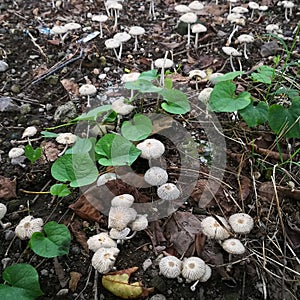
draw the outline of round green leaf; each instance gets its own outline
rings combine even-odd
[[[69,187],[65,184],[55,184],[50,187],[50,191],[51,195],[57,196],[59,197],[63,197],[68,195],[72,192],[67,188]]]
[[[253,102],[248,105],[248,106],[241,110],[239,112],[249,127],[254,127],[258,125],[262,124],[268,120],[268,104],[265,102],[260,102],[255,106],[254,107]]]
[[[164,110],[170,113],[175,114],[184,114],[190,111],[190,105],[187,97],[182,91],[175,89],[164,89],[159,93],[163,98],[166,102],[162,103],[161,106]]]

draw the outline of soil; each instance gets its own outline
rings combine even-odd
[[[90,82],[97,87],[97,95],[91,98],[92,106],[108,103],[120,94],[121,77],[126,70],[143,72],[149,70],[153,61],[164,56],[166,51],[171,51],[178,70],[172,79],[181,88],[184,84],[189,94],[197,94],[195,81],[188,78],[189,71],[195,69],[226,73],[231,71],[228,59],[221,50],[230,34],[232,26],[226,19],[228,4],[223,0],[218,6],[213,2],[203,1],[207,9],[198,13],[198,20],[207,27],[207,31],[199,38],[200,48],[186,47],[186,25],[179,23],[173,0],[163,0],[156,4],[156,20],[148,17],[149,2],[124,1],[116,29],[112,17],[103,25],[104,39],[97,37],[84,44],[75,42],[97,30],[99,25],[91,21],[91,14],[106,13],[102,1],[70,0],[53,9],[50,1],[15,1],[3,0],[0,4],[0,58],[8,64],[8,70],[0,73],[0,100],[9,99],[10,106],[0,105],[1,195],[0,200],[8,206],[8,212],[2,222],[12,222],[12,227],[0,230],[0,258],[10,257],[10,264],[23,262],[29,263],[37,269],[44,294],[40,299],[119,299],[101,286],[101,275],[95,280],[95,272],[91,266],[92,253],[84,249],[85,239],[98,232],[107,230],[107,216],[99,214],[98,223],[89,213],[84,217],[71,208],[80,198],[82,191],[73,188],[71,195],[61,198],[53,197],[49,194],[29,193],[48,191],[50,186],[56,182],[51,175],[52,159],[44,157],[33,164],[26,160],[23,167],[11,164],[7,154],[12,147],[26,145],[27,141],[21,138],[24,129],[29,126],[36,126],[39,132],[66,122],[69,117],[64,114],[54,116],[58,108],[70,101],[74,103],[75,112],[69,116],[70,120],[86,111],[86,99],[78,94],[78,86]],[[219,114],[218,118],[226,138],[227,165],[222,183],[213,200],[203,209],[199,208],[197,200],[207,179],[210,164],[201,163],[199,180],[188,198],[178,207],[178,213],[150,223],[148,229],[137,233],[135,237],[119,246],[120,252],[114,268],[121,270],[135,266],[140,267],[131,280],[141,280],[146,287],[155,287],[154,291],[147,299],[156,294],[162,294],[168,299],[300,299],[299,276],[300,219],[299,214],[299,164],[282,164],[274,179],[277,187],[278,198],[274,197],[272,178],[273,167],[280,162],[278,149],[285,154],[296,152],[299,141],[295,140],[290,141],[290,151],[286,139],[279,140],[277,147],[273,147],[276,136],[265,125],[250,130],[242,120],[232,121],[232,114]],[[174,245],[166,229],[175,216],[185,218],[179,213],[188,213],[200,220],[209,215],[222,215],[227,217],[236,212],[240,212],[241,207],[255,219],[254,230],[242,239],[247,248],[246,254],[229,256],[216,241],[198,235],[183,254],[178,250],[185,242],[178,240],[179,246]],[[283,8],[277,5],[277,1],[267,0],[262,2],[270,7],[265,13],[255,14],[253,20],[246,19],[246,25],[241,27],[238,34],[251,32],[256,38],[253,44],[249,44],[249,60],[242,59],[243,70],[249,72],[260,64],[271,65],[275,54],[285,57],[284,49],[278,44],[266,44],[270,41],[265,35],[265,25],[278,22],[288,45],[292,43],[293,31],[296,27],[299,7],[293,10],[294,17],[288,23],[285,19]],[[44,222],[55,221],[67,225],[72,233],[72,240],[69,254],[53,259],[42,259],[27,248],[27,242],[14,238],[14,229],[20,220],[28,214],[43,218]],[[194,293],[190,288],[191,284],[181,279],[167,279],[159,274],[158,259],[167,253],[179,256],[200,256],[213,268],[213,275],[206,283],[199,283]],[[139,51],[133,52],[133,38],[124,45],[122,58],[119,62],[110,50],[106,49],[104,42],[118,31],[127,29],[134,25],[142,25],[147,33],[139,38]],[[45,34],[42,29],[52,28],[53,24],[64,24],[71,21],[82,24],[82,29],[72,32],[62,43],[57,36]],[[166,158],[168,171],[173,181],[177,181],[178,153],[175,145],[166,139],[160,138],[167,146]],[[208,139],[190,113],[175,119],[191,133],[196,141]],[[81,277],[76,288],[69,288],[70,272],[79,272]],[[36,135],[31,144],[36,147],[45,145],[45,139],[40,135]],[[133,166],[139,174],[146,169],[144,160],[140,160]],[[299,41],[290,57],[291,61],[299,60]],[[153,99],[143,109],[149,112],[153,110],[157,99]],[[137,191],[150,199],[154,190],[146,189]],[[63,148],[53,141],[52,150],[54,155]],[[142,264],[150,258],[152,263],[145,271]],[[245,90],[247,82],[240,81],[239,90]],[[199,82],[200,89],[209,84],[206,80]],[[240,47],[234,35],[232,46]],[[205,149],[199,146],[199,156],[205,154]],[[56,133],[65,131],[66,127],[57,127]],[[300,78],[295,67],[290,71]],[[67,127],[71,132],[76,130],[75,125]],[[292,193],[289,181],[295,181]],[[260,86],[254,91],[259,98]],[[238,1],[240,5],[247,6],[245,1]],[[55,66],[60,66],[55,72],[51,72]],[[294,161],[299,161],[299,155],[295,155]],[[211,152],[205,157],[210,159]],[[250,144],[255,143],[255,150]],[[179,4],[189,4],[185,1]],[[99,167],[99,172],[105,171]]]

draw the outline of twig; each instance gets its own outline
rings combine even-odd
[[[26,29],[25,32],[30,38],[35,47],[37,47],[40,52],[46,59],[48,62],[48,58],[47,56],[44,52],[42,48],[36,43],[36,38],[33,37],[28,29]]]

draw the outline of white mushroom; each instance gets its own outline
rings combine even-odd
[[[228,47],[224,46],[225,47],[222,47],[223,52],[228,55],[230,59],[230,63],[232,70],[232,71],[236,71],[236,70],[233,64],[233,57],[237,57],[238,59],[239,64],[240,68],[240,71],[242,71],[242,68],[241,63],[239,57],[240,56],[243,54],[236,49],[232,47]]]
[[[153,186],[159,186],[166,183],[168,180],[168,173],[163,169],[159,167],[155,166],[147,170],[144,175],[144,180],[149,184]]]
[[[182,269],[181,273],[184,278],[189,282],[199,280],[205,273],[205,263],[201,258],[197,257],[190,257],[184,259],[182,265]]]
[[[123,6],[119,3],[115,1],[109,1],[106,6],[108,10],[111,9],[115,10],[114,11],[114,17],[115,19],[114,24],[114,28],[117,28],[118,21],[119,11],[123,9]]]
[[[209,88],[205,88],[199,93],[198,98],[201,102],[203,102],[206,106],[208,105],[211,93],[213,90],[213,88],[207,87]]]
[[[123,83],[137,81],[140,75],[140,73],[138,72],[130,72],[132,73],[124,74],[122,75],[121,80]],[[131,89],[130,99],[132,99],[134,94],[134,90]]]
[[[134,202],[134,197],[130,194],[120,194],[122,195],[115,196],[111,201],[111,206],[118,207],[127,207],[127,208],[131,207]]]
[[[230,216],[228,221],[230,225],[235,233],[243,234],[247,234],[252,230],[254,226],[254,222],[253,218],[249,215],[245,213],[237,213]]]
[[[175,278],[179,276],[181,272],[182,263],[179,259],[174,256],[168,256],[164,257],[160,260],[159,265],[160,274],[168,278]]]
[[[152,16],[153,20],[156,20],[155,6],[154,1],[156,0],[149,0],[150,2],[149,11],[148,15],[150,19]]]
[[[227,0],[228,3],[229,1],[229,14],[231,14],[232,7],[232,3],[236,3],[238,1],[236,0]]]
[[[9,151],[8,155],[11,160],[11,163],[14,165],[21,165],[19,166],[24,167],[27,166],[21,163],[27,158],[23,155],[25,152],[23,148],[15,147]]]
[[[61,153],[58,154],[58,156],[62,156],[65,152],[67,149],[69,145],[74,144],[77,138],[77,136],[71,133],[59,133],[57,137],[56,136],[56,141],[57,143],[65,145],[65,146]]]
[[[34,126],[30,126],[26,128],[25,129],[22,135],[22,139],[24,138],[28,138],[34,136],[37,132],[37,128]]]
[[[117,240],[117,243],[123,242],[123,240],[131,239],[128,236],[130,232],[131,231],[129,227],[125,227],[125,228],[121,230],[117,230],[116,228],[111,228],[109,234],[112,239]]]
[[[36,232],[42,232],[43,226],[43,220],[40,218],[35,218],[32,216],[27,216],[21,220],[17,226],[16,225],[15,232],[16,236],[22,240],[29,239],[30,239],[33,233]]]
[[[5,204],[1,203],[0,204],[0,224],[3,229],[5,229],[9,227],[10,225],[11,227],[11,223],[4,223],[1,221],[4,217],[7,211],[7,208]]]
[[[259,9],[259,4],[255,2],[251,1],[248,3],[248,6],[251,10],[251,14],[250,19],[252,20],[254,15],[254,11]]]
[[[292,14],[292,10],[295,5],[292,1],[283,1],[281,2],[283,6],[285,9],[285,18],[287,22],[289,22],[288,11],[289,9],[289,15],[291,18]]]
[[[109,39],[105,41],[105,45],[107,49],[113,49],[115,55],[118,60],[119,60],[119,59],[116,49],[120,47],[120,42],[112,38],[110,39]]]
[[[140,231],[145,230],[148,226],[148,222],[147,215],[145,214],[143,215],[137,215],[136,219],[133,222],[129,223],[129,227],[130,227],[132,231]]]
[[[104,174],[103,174],[98,177],[97,182],[97,186],[99,186],[103,185],[107,182],[111,180],[113,180],[117,179],[117,175],[114,173],[109,172]]]
[[[191,12],[191,9],[186,5],[178,4],[180,5],[176,5],[174,8],[178,13],[182,14],[186,13]]]
[[[233,254],[240,255],[244,253],[245,253],[246,250],[244,246],[241,242],[241,241],[235,238],[231,238],[229,239],[225,239],[227,240],[223,241],[221,245],[224,250],[230,254]]]
[[[90,102],[90,96],[95,94],[97,91],[96,87],[94,85],[90,84],[83,84],[79,89],[79,91],[80,95],[85,96],[87,96],[88,97],[87,102],[87,107],[91,107]]]
[[[249,10],[245,7],[241,6],[237,6],[233,8],[232,8],[231,12],[234,13],[240,14],[244,14],[248,12]]]
[[[136,109],[136,106],[131,105],[124,102],[125,100],[124,98],[120,98],[112,102],[112,110],[114,110],[117,114],[122,115],[126,115],[132,112],[135,107]]]
[[[190,288],[193,293],[196,289],[196,287],[199,282],[204,282],[209,281],[207,280],[211,277],[212,271],[212,270],[206,263],[205,266],[205,272],[201,277],[201,278],[196,281]]]
[[[179,18],[179,20],[183,22],[188,24],[188,37],[187,46],[190,45],[190,35],[191,25],[192,23],[196,23],[197,19],[197,15],[195,13],[189,12],[187,13],[186,13]]]
[[[135,40],[134,48],[133,51],[137,51],[138,49],[138,37],[139,35],[143,35],[145,33],[145,29],[143,27],[139,26],[132,26],[129,31],[129,34],[133,36],[134,36]]]
[[[204,25],[197,23],[199,24],[193,24],[191,28],[193,33],[197,34],[195,36],[195,41],[194,46],[197,50],[198,46],[198,43],[199,33],[202,33],[207,31],[207,29]]]
[[[197,1],[192,1],[188,6],[188,7],[191,11],[196,13],[200,11],[204,8],[204,6],[201,2]]]
[[[247,52],[247,43],[253,43],[254,41],[254,37],[251,35],[247,34],[243,34],[241,35],[237,38],[238,42],[241,42],[239,43],[244,44],[244,55],[245,59],[248,59]]]
[[[152,159],[156,159],[162,156],[162,155],[165,151],[165,147],[163,143],[156,139],[152,139],[147,139],[142,142],[138,143],[136,147],[143,152],[141,152],[141,157],[149,160]]]
[[[160,83],[164,88],[164,75],[165,69],[171,68],[172,67],[174,63],[171,59],[167,59],[167,56],[168,52],[166,52],[165,57],[166,58],[160,58],[155,60],[154,63],[155,67],[159,69],[161,69]]]
[[[118,248],[114,247],[110,248],[99,248],[94,254],[91,261],[92,265],[99,273],[104,274],[108,273],[113,267],[117,257],[120,251]]]
[[[100,36],[100,38],[103,38],[103,32],[102,23],[104,23],[108,20],[108,16],[107,15],[103,15],[103,14],[101,15],[96,15],[92,16],[92,21],[99,22]]]
[[[87,240],[88,248],[94,252],[95,252],[100,248],[106,248],[117,247],[117,243],[111,238],[107,232],[103,232],[92,236]]]
[[[198,87],[198,78],[205,79],[207,76],[206,72],[202,70],[194,69],[196,70],[191,70],[189,73],[189,79],[191,79],[195,77],[196,79],[196,90],[200,89]]]
[[[215,84],[219,82],[216,80],[219,76],[220,77],[224,75],[225,74],[221,73],[215,72],[217,73],[213,73],[208,76],[209,80],[212,85],[216,85]]]
[[[113,36],[114,37],[112,38],[120,43],[120,47],[118,56],[118,60],[120,60],[122,55],[123,43],[126,43],[131,37],[131,35],[126,32],[119,32],[121,33],[117,33]]]
[[[65,40],[66,35],[63,35],[67,33],[68,29],[64,26],[58,25],[56,25],[52,27],[51,30],[53,33],[59,35],[62,43],[64,43],[64,38]]]
[[[202,220],[201,224],[202,230],[205,235],[210,238],[213,238],[219,240],[223,240],[229,237],[230,235],[230,227],[225,218],[224,218],[220,216],[216,216],[216,218],[212,217],[213,216],[209,216]]]
[[[157,194],[160,199],[167,200],[173,200],[178,199],[178,198],[180,195],[180,190],[177,188],[175,184],[171,183],[166,183],[157,188]]]
[[[108,228],[114,228],[120,231],[124,229],[128,224],[136,219],[137,213],[133,208],[123,207],[111,207],[109,212],[108,221]]]

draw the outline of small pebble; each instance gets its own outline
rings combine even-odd
[[[45,269],[44,269],[40,271],[40,274],[43,276],[48,276],[49,275],[49,271]]]

